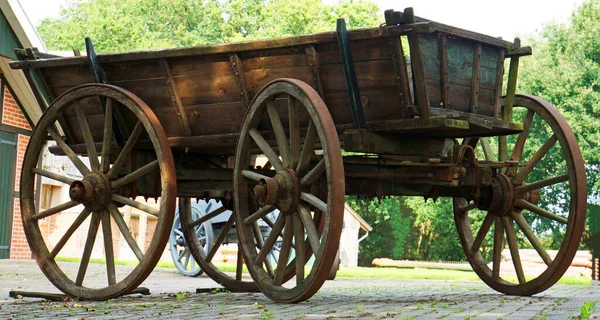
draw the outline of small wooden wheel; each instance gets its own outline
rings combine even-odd
[[[587,188],[584,163],[574,135],[564,119],[553,106],[540,98],[519,94],[515,98],[512,120],[523,124],[523,133],[507,137],[480,138],[481,154],[485,155],[486,163],[496,170],[490,187],[483,189],[477,202],[459,198],[454,198],[454,213],[459,235],[466,257],[479,277],[491,287],[503,293],[513,295],[531,295],[545,290],[558,281],[568,268],[576,253],[585,224]],[[531,265],[529,257],[522,257],[523,251],[518,250],[530,248],[540,263]],[[512,262],[503,262],[502,252],[507,242]]]
[[[189,198],[180,198],[179,208],[180,208],[182,227],[186,239],[190,239],[188,242],[188,247],[193,256],[202,269],[209,277],[229,290],[236,292],[255,292],[259,290],[254,281],[244,280],[242,276],[244,267],[241,250],[238,250],[236,269],[234,276],[219,269],[213,262],[214,257],[221,245],[225,243],[231,230],[235,228],[235,218],[233,213],[224,206],[217,205],[212,199],[209,203],[208,211],[204,212],[202,216],[195,217],[191,214],[192,208]],[[219,233],[217,237],[207,250],[200,240],[194,236],[196,227],[205,223],[210,223],[210,219],[224,220],[226,221]]]
[[[43,115],[33,132],[24,158],[20,193],[22,216],[25,233],[33,254],[42,271],[55,286],[69,296],[87,300],[103,300],[129,293],[137,287],[153,270],[165,248],[173,221],[176,192],[174,162],[167,138],[157,118],[147,105],[132,93],[114,86],[101,84],[90,84],[73,88],[56,99]],[[69,201],[38,212],[35,199],[34,186],[38,176],[69,186]],[[124,205],[137,209],[135,215],[147,215],[149,220],[156,221],[151,240],[139,246],[119,208]],[[64,174],[37,166],[49,133],[56,143],[66,167],[74,167],[75,174]],[[149,181],[155,181],[152,192],[153,196],[159,196],[155,205],[138,202],[134,196],[139,187],[149,186]],[[68,144],[60,132],[59,122],[70,121],[73,135],[65,138],[81,141],[81,148]],[[68,227],[62,234],[47,238],[43,232],[52,220]],[[78,267],[60,261],[57,257],[73,254],[81,260]],[[114,128],[120,128],[119,133],[126,138],[121,148],[113,144]],[[87,238],[81,255],[72,251],[78,246],[77,238]],[[104,243],[98,250],[93,250],[99,228]],[[105,280],[86,279],[86,275],[105,272]],[[117,259],[132,260],[128,266],[115,263]],[[97,152],[95,144],[98,140],[102,142],[101,153]],[[102,260],[102,264],[90,263],[91,257]],[[133,157],[141,147],[143,156]],[[79,156],[86,154],[89,165]]]
[[[234,204],[240,244],[251,275],[263,293],[273,300],[279,302],[299,302],[310,298],[321,286],[327,278],[336,259],[343,219],[345,189],[342,157],[336,128],[324,102],[310,86],[300,80],[280,79],[269,83],[256,97],[247,111],[238,140],[234,170]],[[250,167],[252,155],[263,154],[268,160],[268,164],[259,170]],[[277,240],[281,240],[281,247],[275,266],[268,257]],[[275,208],[281,211],[274,222],[266,218]],[[260,220],[272,226],[270,230],[263,231],[260,227]]]
[[[204,271],[196,261],[191,253],[189,241],[187,241],[183,231],[182,222],[181,224],[182,209],[188,210],[187,207],[182,208],[181,203],[184,199],[180,197],[180,209],[175,215],[173,226],[170,234],[169,243],[172,259],[175,266],[179,273],[186,276],[195,277],[199,276]],[[203,252],[208,253],[212,247],[214,240],[213,227],[208,219],[203,222],[194,226],[190,236],[196,238],[198,242],[197,244]],[[205,215],[196,207],[190,207],[190,216],[195,221]]]

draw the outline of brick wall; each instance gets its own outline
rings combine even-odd
[[[30,126],[17,104],[17,103],[6,86],[4,89],[3,114],[2,112],[2,123],[8,125],[25,129],[31,130]]]
[[[21,219],[20,201],[18,197],[14,199],[13,206],[12,226],[10,259],[31,259],[31,252],[26,240]],[[2,115],[1,124],[27,130],[31,130],[30,126],[20,109],[14,97],[7,86],[2,86],[3,90],[2,109]],[[16,157],[14,191],[19,193],[22,163],[24,156],[30,137],[19,133],[17,143],[17,155]]]

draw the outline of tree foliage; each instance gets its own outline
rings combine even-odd
[[[597,197],[600,188],[598,178],[600,159],[598,144],[600,140],[600,73],[600,0],[586,0],[573,13],[569,24],[562,24],[552,23],[545,26],[540,33],[532,37],[527,42],[533,47],[533,56],[522,59],[518,87],[520,92],[536,95],[546,99],[553,104],[566,119],[576,136],[586,164],[589,189],[589,194]]]
[[[45,18],[37,29],[50,50],[84,49],[83,38],[91,37],[98,52],[119,52],[148,49],[192,46],[305,34],[326,31],[335,29],[335,20],[340,17],[346,18],[348,26],[352,28],[377,26],[382,18],[377,5],[367,1],[342,1],[336,5],[327,5],[318,0],[300,0],[294,1],[278,0],[139,0],[119,1],[113,0],[76,0],[63,7],[59,18]]]

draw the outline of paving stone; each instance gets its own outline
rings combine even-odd
[[[327,282],[317,295],[305,302],[294,304],[275,304],[260,293],[191,293],[184,297],[177,297],[177,292],[195,292],[196,287],[209,288],[219,287],[205,276],[194,278],[186,278],[169,269],[157,268],[143,285],[151,290],[152,296],[133,295],[102,302],[75,301],[69,302],[46,302],[40,299],[28,299],[14,300],[8,298],[8,290],[13,289],[56,292],[55,288],[46,280],[33,262],[2,260],[0,264],[0,319],[20,318],[60,319],[64,318],[85,319],[201,319],[408,319],[539,319],[542,315],[549,319],[562,319],[579,314],[579,308],[587,301],[600,301],[600,283],[594,282],[591,286],[557,285],[543,293],[532,297],[513,297],[500,294],[478,281],[441,281],[427,280],[338,278],[334,281]],[[600,313],[592,315],[598,317]]]

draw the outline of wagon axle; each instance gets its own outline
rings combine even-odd
[[[288,169],[279,171],[273,178],[266,177],[268,178],[261,179],[254,189],[255,199],[262,205],[269,205],[276,206],[282,213],[294,212],[298,205],[300,198],[300,183],[294,170],[288,168]]]
[[[110,181],[106,175],[98,172],[92,172],[85,177],[84,179],[75,181],[70,184],[69,195],[72,200],[83,204],[93,211],[97,211],[106,210],[111,200],[111,196],[112,190]]]

